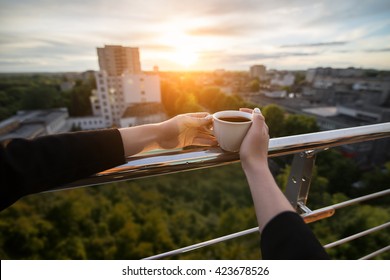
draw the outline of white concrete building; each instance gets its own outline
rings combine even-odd
[[[103,117],[99,116],[89,116],[85,117],[73,117],[68,119],[68,124],[71,129],[80,130],[91,130],[100,129],[108,127],[106,122]]]
[[[7,139],[18,138],[32,139],[39,136],[55,134],[66,132],[70,130],[67,120],[68,116],[68,112],[66,108],[57,108],[59,109],[37,110],[18,111],[17,114],[1,122],[0,123],[0,140],[2,141]]]
[[[97,49],[99,60],[100,71],[95,72],[96,85],[97,89],[92,94],[90,98],[94,118],[77,120],[84,124],[88,123],[88,127],[93,126],[100,126],[103,121],[102,127],[121,126],[121,119],[127,108],[132,105],[143,103],[161,103],[160,79],[157,73],[148,75],[141,72],[138,48],[134,48],[118,46],[104,46],[106,47]]]
[[[278,74],[270,81],[271,85],[280,86],[291,86],[294,84],[295,80],[295,75],[291,74],[293,73],[288,73],[286,74]]]
[[[133,104],[155,102],[161,103],[160,79],[158,75],[135,74],[130,74],[126,72],[119,76],[108,76],[105,71],[100,71],[95,73],[97,85],[97,90],[94,91],[90,99],[94,116],[101,116],[104,120],[105,126],[107,127],[115,125],[120,127],[120,120],[128,106]]]

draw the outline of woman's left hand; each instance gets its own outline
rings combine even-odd
[[[160,124],[159,135],[157,141],[160,147],[164,149],[169,149],[189,146],[193,145],[206,146],[212,146],[217,145],[217,141],[210,131],[209,127],[212,125],[212,119],[210,115],[204,111],[200,113],[191,113],[178,115]]]

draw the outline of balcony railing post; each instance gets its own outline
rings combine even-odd
[[[286,189],[286,196],[289,201],[296,210],[299,206],[305,212],[311,211],[306,207],[304,207],[306,203],[310,187],[312,172],[314,166],[316,154],[313,150],[309,150],[311,151],[307,151],[295,154],[293,160],[289,177]]]

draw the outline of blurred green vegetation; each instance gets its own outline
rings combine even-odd
[[[33,195],[22,199],[14,205],[0,213],[0,259],[139,259],[250,228],[256,226],[255,212],[247,183],[239,163],[226,166],[162,176],[139,180],[113,183],[105,185],[58,192]],[[344,157],[336,148],[318,154],[308,201],[308,207],[315,209],[361,195],[388,188],[390,169],[390,163],[369,172],[362,172],[351,159]],[[214,112],[220,110],[256,106],[245,101],[238,94],[226,95],[217,87],[199,87],[194,79],[166,79],[162,84],[162,99],[167,112],[171,116],[181,113],[199,111]],[[382,198],[360,205],[338,210],[334,216],[309,225],[323,245],[390,220],[389,198]],[[256,233],[219,244],[203,248],[174,257],[182,259],[261,259],[259,245],[260,235]],[[273,137],[318,131],[314,118],[298,115],[290,115],[275,104],[262,108]],[[390,231],[383,230],[328,250],[331,257],[337,259],[356,259],[388,245],[390,241]],[[0,82],[0,101],[11,111],[25,102],[22,96],[34,88],[34,84],[29,84],[28,79],[19,85],[23,90],[7,93],[11,101],[1,99],[4,82]],[[277,165],[276,179],[282,190],[286,186],[290,169],[291,157],[273,158],[273,165]],[[93,85],[80,83],[60,101],[70,106],[73,92],[81,92],[87,97]],[[78,98],[74,97],[75,114],[83,114],[87,110]],[[390,259],[390,251],[379,255],[376,259]],[[64,94],[51,90],[48,95]],[[359,187],[353,186],[359,181]]]
[[[91,92],[96,86],[93,78],[85,80],[76,80],[72,89],[65,91],[61,91],[61,83],[66,82],[67,79],[59,75],[31,74],[18,75],[16,74],[0,74],[0,121],[1,121],[13,115],[19,110],[25,110],[46,109],[63,107],[67,107],[69,112],[70,116],[82,116],[91,115],[92,112],[89,99]]]

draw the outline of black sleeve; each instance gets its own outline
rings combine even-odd
[[[266,224],[261,235],[261,250],[263,259],[299,260],[320,259],[329,259],[329,257],[322,246],[309,228],[298,214],[294,212],[288,211],[279,214]]]
[[[0,210],[4,209],[23,196],[44,191],[82,178],[116,166],[125,163],[123,146],[119,131],[115,129],[102,130],[70,133],[46,136],[31,140],[23,139],[15,139],[0,145]]]

